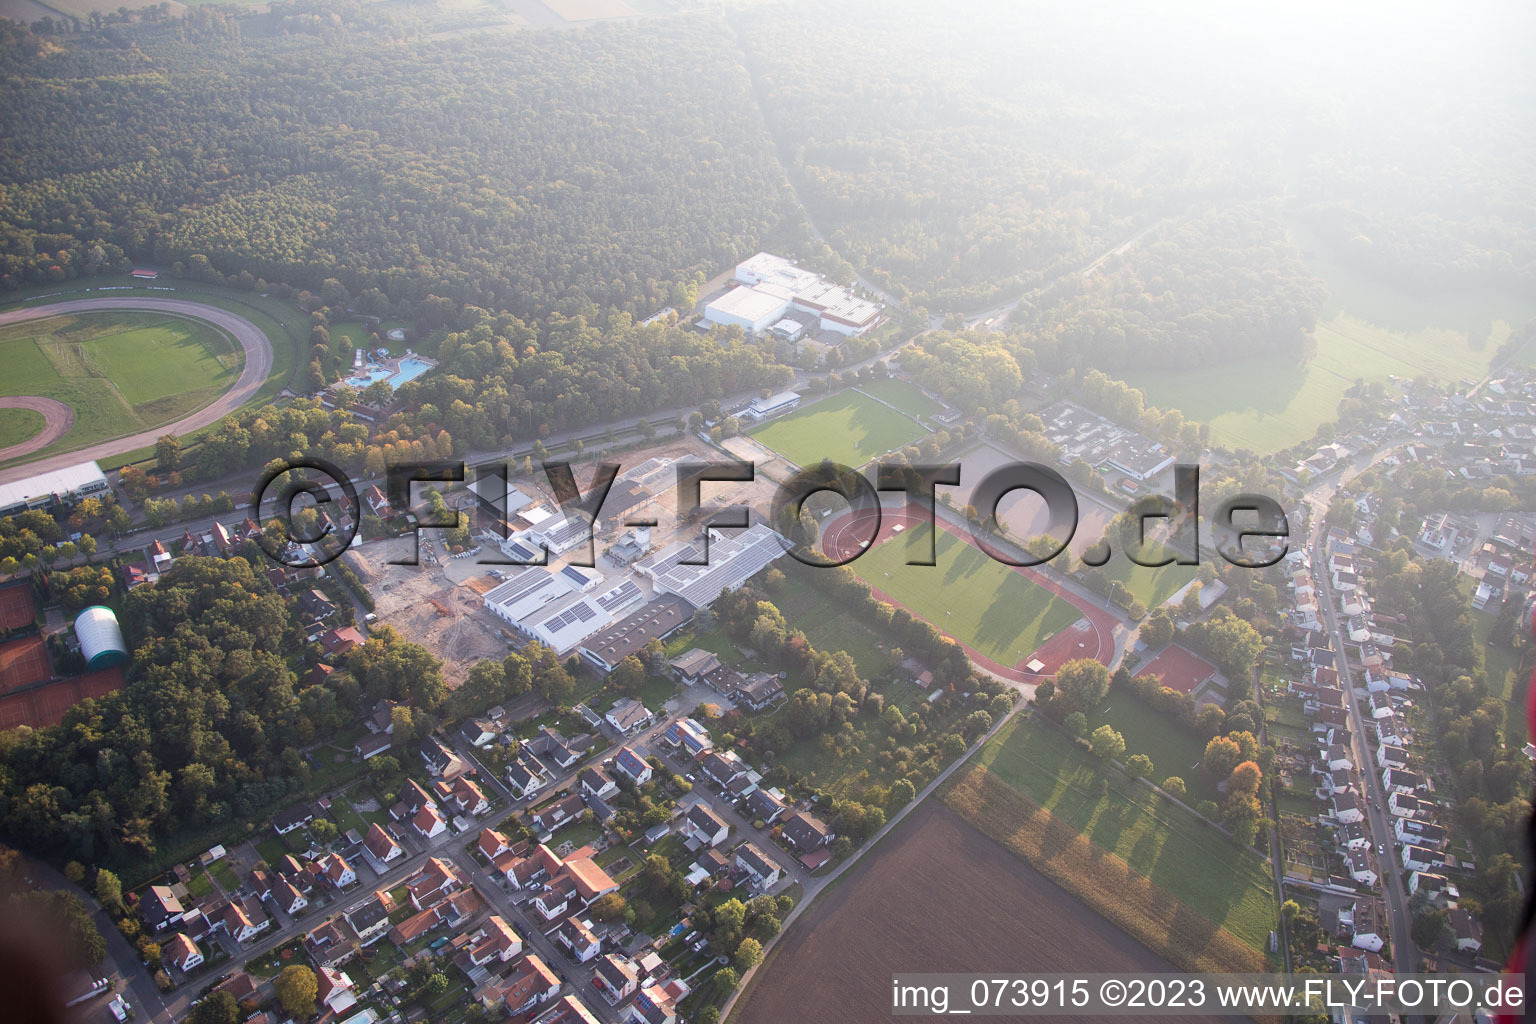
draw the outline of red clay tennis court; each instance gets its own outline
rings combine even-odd
[[[31,583],[20,579],[0,588],[0,633],[7,633],[33,624],[36,618],[36,612]]]
[[[124,681],[122,670],[117,665],[108,668],[0,697],[0,731],[23,725],[39,728],[58,724],[69,709],[84,699],[102,696],[121,687]]]
[[[1177,645],[1170,645],[1134,674],[1138,677],[1147,676],[1159,677],[1163,686],[1184,693],[1189,693],[1217,673],[1215,666],[1187,649]]]
[[[8,694],[48,679],[51,673],[44,640],[36,635],[8,642],[0,646],[0,694]]]

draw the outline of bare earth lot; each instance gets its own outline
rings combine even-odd
[[[375,597],[378,620],[397,629],[405,639],[419,643],[443,660],[443,677],[451,687],[462,682],[476,661],[488,658],[501,659],[510,648],[500,634],[500,622],[484,609],[480,596],[471,587],[450,581],[440,565],[400,566],[387,565],[388,559],[409,557],[412,541],[408,537],[367,543],[348,556],[363,576],[370,578],[369,588]],[[470,572],[474,567],[467,560],[448,563],[466,580],[486,571]],[[425,540],[422,545],[424,555],[428,547]]]
[[[1123,970],[1170,971],[1174,969],[970,825],[936,799],[920,807],[819,904],[790,928],[734,1018],[740,1024],[834,1024],[889,1021],[891,974],[898,971],[1101,972]],[[1091,1019],[1064,1015],[1049,1019],[1067,1021]]]

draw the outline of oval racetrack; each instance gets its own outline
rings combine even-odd
[[[173,423],[0,470],[0,484],[88,461],[99,460],[153,445],[157,438],[168,433],[181,437],[215,423],[242,406],[255,395],[272,372],[273,352],[267,336],[249,320],[217,307],[177,298],[126,297],[77,299],[52,304],[0,312],[0,328],[63,314],[94,312],[158,312],[202,320],[231,334],[243,350],[244,364],[236,383],[216,400],[196,412]],[[22,443],[0,451],[0,459],[14,458],[41,449],[66,434],[74,416],[65,404],[30,395],[0,401],[0,407],[31,408],[43,413],[47,422],[42,433]],[[63,408],[69,415],[61,424],[57,407]]]

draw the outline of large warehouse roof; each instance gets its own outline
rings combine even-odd
[[[46,499],[55,494],[62,495],[81,491],[102,490],[108,486],[106,478],[95,461],[79,464],[36,475],[5,484],[0,484],[0,511],[7,511],[35,503],[40,499]]]
[[[725,590],[734,589],[787,551],[788,542],[766,525],[758,524],[740,533],[728,536],[712,529],[709,544],[707,565],[684,564],[686,559],[698,559],[699,553],[693,544],[675,543],[636,565],[636,570],[652,578],[658,591],[675,594],[696,607],[705,607]]]

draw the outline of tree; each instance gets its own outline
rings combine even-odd
[[[1066,703],[1071,710],[1086,711],[1096,708],[1102,701],[1108,690],[1110,676],[1106,667],[1094,659],[1076,659],[1066,663],[1056,672],[1055,687],[1057,697]]]
[[[623,919],[628,908],[626,900],[621,894],[615,892],[605,894],[591,904],[590,909],[594,918],[600,921],[609,922]]]
[[[1090,740],[1093,753],[1103,759],[1117,758],[1124,753],[1126,746],[1124,736],[1107,724],[1099,727],[1093,731]]]
[[[750,937],[742,940],[736,949],[734,956],[734,965],[740,971],[744,973],[761,962],[763,955],[763,947],[759,941]]]
[[[307,966],[295,964],[284,968],[273,982],[275,992],[285,1012],[300,1019],[313,1015],[318,991],[317,980],[314,971]]]
[[[1412,939],[1418,947],[1427,952],[1433,952],[1437,950],[1447,931],[1447,911],[1435,908],[1430,908],[1414,916],[1411,927]]]
[[[1228,737],[1219,736],[1211,739],[1206,746],[1202,763],[1204,769],[1211,777],[1220,779],[1227,777],[1242,759],[1240,748],[1234,740]]]
[[[739,984],[740,977],[737,971],[730,967],[724,967],[715,974],[714,981],[717,991],[723,994],[728,994],[736,989]]]
[[[100,869],[97,873],[94,886],[96,898],[113,918],[123,914],[122,886],[118,876],[110,870]]]
[[[1134,778],[1145,778],[1150,776],[1155,768],[1151,759],[1146,754],[1136,754],[1129,757],[1125,763],[1126,771]]]
[[[916,790],[912,782],[904,778],[895,781],[890,787],[887,794],[886,807],[889,812],[894,813],[911,802],[916,797]]]
[[[241,1017],[241,1012],[238,1004],[233,995],[227,991],[217,990],[212,992],[197,1004],[191,1017],[192,1024],[237,1024]]]
[[[620,694],[632,695],[646,680],[646,668],[637,656],[631,655],[621,660],[608,677]]]
[[[1087,733],[1087,717],[1082,711],[1074,711],[1064,719],[1063,726],[1072,736],[1080,738]]]
[[[1187,795],[1187,790],[1185,782],[1181,777],[1175,776],[1170,776],[1164,780],[1162,787],[1163,789],[1172,796],[1181,800]]]
[[[160,436],[155,443],[156,461],[158,470],[162,473],[170,473],[178,468],[181,452],[181,441],[176,435],[168,433]]]
[[[1257,794],[1262,778],[1262,774],[1257,764],[1252,761],[1244,761],[1234,767],[1227,780],[1227,793],[1242,793],[1252,796]]]

